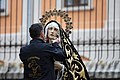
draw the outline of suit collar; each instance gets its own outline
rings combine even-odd
[[[30,42],[30,44],[33,43],[44,43],[44,41],[43,40],[39,38],[34,38],[36,39],[32,39]]]

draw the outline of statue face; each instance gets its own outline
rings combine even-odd
[[[53,40],[57,38],[58,34],[58,29],[53,26],[54,27],[49,27],[48,30],[48,38],[51,40]]]

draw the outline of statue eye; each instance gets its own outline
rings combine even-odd
[[[58,31],[58,29],[56,28],[53,29],[56,31]]]
[[[54,28],[51,27],[47,29],[51,30]]]

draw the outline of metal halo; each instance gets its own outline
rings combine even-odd
[[[65,25],[66,23],[66,27],[65,31],[68,36],[70,36],[68,35],[72,32],[70,31],[73,27],[72,24],[71,19],[65,11],[58,10],[54,9],[53,12],[51,9],[48,13],[46,10],[45,15],[42,15],[42,18],[39,19],[43,26],[44,24],[45,26],[46,21],[47,23],[48,18],[50,18],[52,16],[60,16],[63,20],[64,18]]]

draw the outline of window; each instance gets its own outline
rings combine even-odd
[[[57,7],[56,5],[57,9],[67,10],[71,11],[72,10],[86,10],[93,9],[93,3],[92,5],[93,1],[94,0],[57,0]]]
[[[88,6],[88,0],[64,0],[64,6],[67,7],[80,6]]]
[[[8,0],[0,0],[0,15],[2,15],[3,16],[8,14]]]

